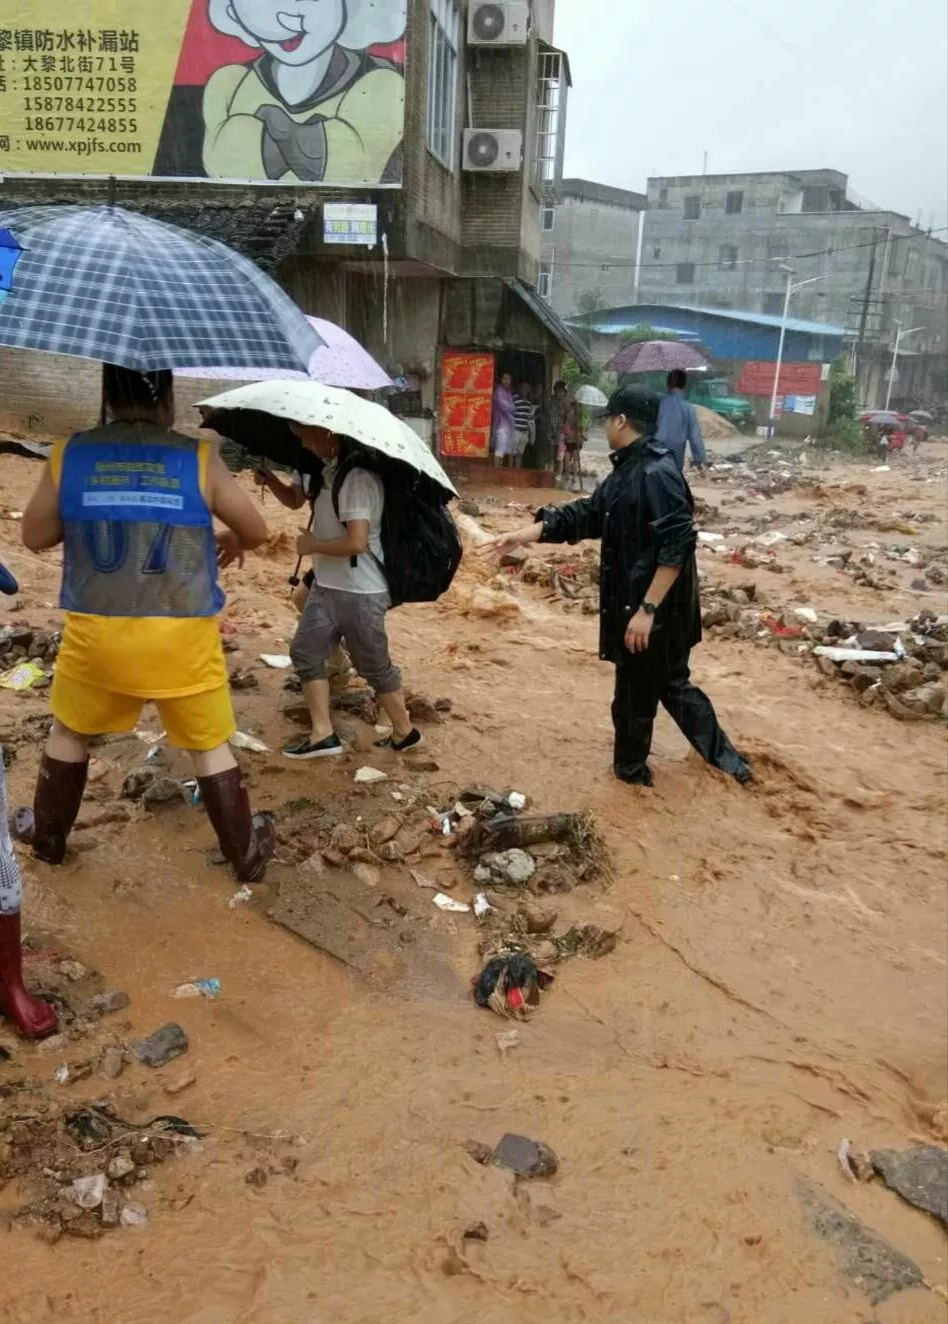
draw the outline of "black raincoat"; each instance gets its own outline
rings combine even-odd
[[[600,630],[600,656],[619,666],[637,662],[649,668],[665,669],[701,640],[701,616],[695,555],[694,504],[691,492],[671,452],[652,437],[624,448],[612,455],[613,471],[589,498],[537,512],[544,527],[542,543],[575,543],[589,539],[601,539]],[[624,638],[628,622],[642,604],[658,566],[681,566],[681,573],[656,613],[648,651],[632,656],[625,647]]]

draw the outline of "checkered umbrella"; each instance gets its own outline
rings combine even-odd
[[[47,205],[0,211],[0,238],[6,255],[0,266],[4,294],[0,298],[0,345],[105,361],[143,372],[210,362],[224,366],[305,371],[311,357],[324,342],[290,298],[255,265],[219,242],[114,206],[88,207]]]

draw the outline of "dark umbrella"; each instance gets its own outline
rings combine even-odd
[[[607,366],[605,370],[616,373],[630,373],[669,372],[676,369],[688,371],[708,370],[710,366],[707,360],[690,345],[677,341],[656,340],[634,343],[622,349]]]
[[[144,372],[203,363],[306,371],[310,358],[323,342],[294,302],[258,267],[221,243],[121,208],[49,205],[0,210],[0,345],[98,360]]]

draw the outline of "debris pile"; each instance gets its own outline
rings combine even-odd
[[[46,689],[51,682],[51,666],[58,654],[61,636],[56,632],[32,627],[28,625],[8,625],[0,629],[0,687],[20,692]]]

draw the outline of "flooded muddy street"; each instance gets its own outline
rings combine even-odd
[[[32,1198],[26,1176],[0,1183],[6,1273],[0,1278],[0,1314],[12,1324],[502,1324],[604,1324],[932,1324],[945,1318],[945,1230],[881,1184],[848,1181],[836,1156],[844,1137],[859,1151],[946,1142],[946,911],[948,767],[943,719],[901,720],[813,663],[805,636],[768,623],[803,606],[871,626],[946,612],[944,581],[886,553],[895,544],[943,567],[947,542],[945,446],[932,444],[896,473],[851,465],[820,469],[765,498],[727,468],[695,482],[702,526],[739,550],[761,535],[760,512],[784,538],[757,548],[781,570],[702,546],[705,595],[771,613],[744,630],[710,629],[692,668],[758,779],[748,790],[705,768],[663,713],[656,728],[653,791],[621,786],[611,778],[611,669],[598,661],[596,616],[560,593],[468,556],[450,593],[437,605],[401,609],[390,618],[393,653],[411,690],[451,701],[414,759],[374,750],[375,728],[347,714],[339,733],[355,747],[341,759],[291,766],[278,753],[294,726],[284,714],[286,673],[261,664],[259,654],[285,654],[294,623],[287,590],[297,518],[268,502],[264,511],[280,538],[223,579],[237,648],[227,661],[258,680],[234,696],[240,726],[269,748],[240,754],[256,806],[277,811],[280,852],[249,902],[230,907],[237,884],[209,859],[214,837],[203,811],[183,804],[107,813],[147,746],[131,737],[94,750],[106,766],[87,798],[66,864],[54,870],[20,853],[30,945],[75,959],[132,1002],[92,1030],[92,1043],[138,1038],[177,1020],[191,1041],[187,1055],[159,1070],[127,1065],[118,1080],[55,1081],[58,1066],[92,1051],[78,1042],[51,1053],[0,1028],[0,1109],[13,1127],[50,1105],[105,1100],[123,1118],[179,1114],[202,1135],[200,1149],[155,1165],[134,1189],[150,1221],[91,1241],[66,1235],[50,1244],[14,1214]],[[410,797],[437,804],[473,783],[526,793],[536,812],[590,811],[612,857],[612,876],[549,897],[561,928],[585,922],[619,934],[613,953],[564,961],[511,1052],[497,1051],[504,1021],[473,1004],[470,982],[481,966],[473,914],[440,912],[400,862],[383,868],[375,909],[347,934],[362,956],[346,965],[270,920],[284,886],[339,891],[332,864],[311,864],[327,822],[372,823]],[[4,456],[0,540],[23,591],[0,620],[57,629],[58,556],[23,552],[16,517],[40,471],[35,462]],[[44,692],[0,692],[0,735],[17,750],[7,775],[11,803],[28,804],[40,754]],[[560,1159],[557,1175],[528,1182],[471,1159],[466,1141],[494,1145],[509,1131],[547,1143]],[[897,1290],[872,1254],[856,1255],[830,1214],[838,1204],[918,1268]],[[433,837],[421,865],[468,903],[477,889]],[[491,533],[525,521],[500,489],[480,501],[479,523]],[[194,977],[220,980],[220,998],[175,1001],[171,990]],[[368,763],[389,780],[357,787],[352,775]],[[372,942],[394,913],[405,940]],[[163,1087],[187,1068],[195,1082],[171,1097]],[[833,536],[852,554],[834,565]],[[191,776],[173,752],[170,772]]]

